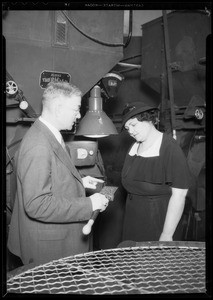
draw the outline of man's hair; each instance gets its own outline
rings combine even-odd
[[[57,101],[58,97],[61,96],[71,97],[73,95],[78,96],[82,96],[82,93],[79,88],[72,84],[70,84],[66,82],[53,82],[49,83],[44,91],[42,98],[42,102],[43,106],[49,106],[53,101]]]

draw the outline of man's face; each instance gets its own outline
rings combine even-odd
[[[63,105],[61,104],[59,105],[57,115],[60,130],[71,130],[76,120],[77,119],[81,117],[80,112],[81,101],[81,97],[80,96],[72,95],[71,97],[63,96],[61,96]]]

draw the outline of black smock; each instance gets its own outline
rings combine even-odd
[[[122,171],[122,183],[128,194],[127,196],[124,221],[123,236],[123,240],[144,241],[158,241],[163,229],[168,203],[172,193],[171,187],[182,189],[187,189],[189,186],[189,171],[185,155],[175,139],[166,134],[163,134],[162,140],[159,152],[159,156],[150,157],[146,157],[135,155],[131,156],[127,154]]]

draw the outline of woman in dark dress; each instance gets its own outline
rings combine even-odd
[[[185,199],[189,185],[189,171],[185,155],[176,141],[170,136],[157,130],[155,126],[158,122],[158,109],[147,105],[141,102],[133,102],[124,110],[122,128],[126,129],[130,135],[136,140],[131,147],[126,156],[122,171],[122,184],[128,193],[126,201],[123,234],[123,241],[127,240],[140,241],[172,241],[174,233],[181,218],[185,204]]]

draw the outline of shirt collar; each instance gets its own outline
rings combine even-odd
[[[39,120],[47,126],[54,135],[59,143],[61,144],[62,140],[62,136],[59,130],[52,125],[48,122],[45,120],[44,120],[40,115]]]

